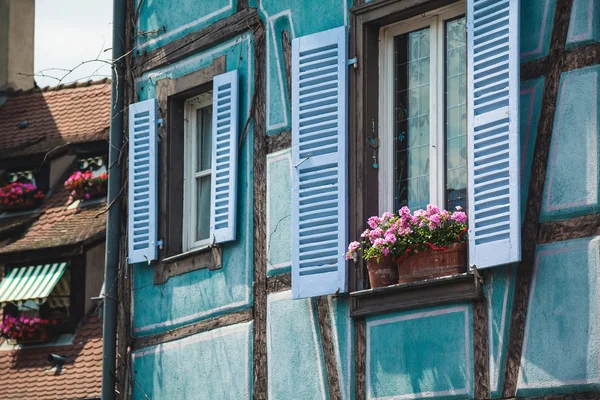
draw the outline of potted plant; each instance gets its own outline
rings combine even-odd
[[[384,287],[397,283],[397,269],[391,254],[389,244],[395,237],[396,222],[397,218],[392,213],[386,212],[381,217],[375,216],[369,218],[368,222],[370,229],[365,230],[361,235],[363,239],[362,245],[363,257],[367,263],[367,269],[369,276],[369,280],[372,288]],[[357,261],[358,253],[361,249],[361,243],[354,241],[349,244],[348,251],[346,255],[346,259],[353,259]]]
[[[390,285],[394,283],[407,283],[435,277],[457,274],[466,271],[466,260],[467,246],[466,242],[467,216],[458,206],[455,212],[440,209],[433,205],[428,205],[426,210],[417,210],[412,215],[410,209],[403,207],[396,215],[388,212],[379,217],[370,217],[368,223],[370,228],[361,235],[364,239],[362,246],[363,256],[366,262],[372,288]],[[356,259],[362,244],[353,241],[349,246],[346,259]],[[390,272],[390,268],[395,269],[394,273]]]
[[[7,211],[28,210],[37,207],[45,196],[43,192],[34,185],[29,183],[14,182],[0,188],[0,210]]]
[[[92,171],[80,172],[82,171],[76,171],[65,181],[64,185],[67,190],[70,191],[73,200],[86,200],[105,196],[106,194],[108,178],[108,174],[106,172],[95,177]]]
[[[36,317],[30,318],[22,314],[18,318],[10,315],[6,315],[2,323],[0,323],[0,336],[12,341],[20,344],[44,342],[48,340],[48,327],[52,322],[48,320]]]
[[[405,222],[407,228],[405,234],[399,236],[395,244],[394,252],[398,269],[398,283],[405,283],[418,281],[426,279],[463,273],[467,271],[467,216],[459,206],[454,212],[442,210],[433,205],[428,205],[426,210],[417,210],[411,216],[409,208],[400,209],[400,219]]]

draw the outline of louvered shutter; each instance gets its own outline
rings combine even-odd
[[[211,242],[219,243],[235,240],[236,236],[236,215],[237,181],[238,119],[238,70],[215,76],[213,84],[212,158],[211,206],[210,229]]]
[[[519,2],[515,0],[468,0],[467,12],[468,50],[468,87],[469,181],[469,225],[470,263],[480,269],[519,261],[521,256],[519,181]]]
[[[293,225],[292,242],[292,291],[294,299],[331,294],[347,290],[345,251],[347,244],[347,62],[347,32],[345,26],[296,39],[292,43],[292,141],[293,173],[292,216]]]
[[[129,263],[148,262],[157,259],[157,137],[157,120],[156,116],[157,104],[155,98],[129,105],[129,169],[128,186],[129,190],[128,199],[128,233]]]

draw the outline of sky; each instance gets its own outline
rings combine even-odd
[[[112,36],[112,0],[36,0],[35,19],[34,71],[37,84],[42,87],[77,81],[96,80],[109,77],[111,72],[108,64],[96,61],[86,62],[97,59],[109,60],[111,56]],[[42,77],[42,74],[57,78]],[[86,61],[83,65],[78,66],[82,61]],[[63,70],[74,70],[69,73]]]

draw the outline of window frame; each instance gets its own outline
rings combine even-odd
[[[367,141],[372,133],[372,120],[379,121],[379,36],[381,28],[402,21],[458,3],[458,0],[384,0],[357,5],[351,9],[350,47],[349,58],[356,57],[357,61],[354,72],[349,74],[349,137],[348,144],[349,232],[349,237],[360,237],[366,226],[367,219],[379,212],[379,186],[378,169],[371,168],[373,150]],[[360,318],[381,313],[441,304],[445,302],[454,302],[478,300],[482,298],[482,286],[476,272],[452,277],[446,280],[435,280],[436,284],[414,285],[412,289],[391,287],[382,289],[366,290],[368,279],[365,261],[361,259],[355,264],[349,262],[350,316]]]
[[[379,214],[395,210],[394,197],[395,177],[393,136],[394,104],[394,38],[399,35],[430,27],[430,33],[430,122],[429,151],[430,163],[429,182],[430,204],[446,205],[446,167],[445,96],[445,23],[466,14],[466,3],[461,0],[451,5],[435,9],[417,16],[392,23],[381,27],[379,31],[379,64],[380,68],[379,87],[379,137],[380,141],[379,160],[380,167],[379,178]]]
[[[197,119],[197,112],[202,109],[212,107],[212,97],[213,91],[211,90],[186,100],[184,106],[184,159],[183,194],[184,210],[182,222],[183,228],[183,251],[185,252],[198,248],[205,247],[210,244],[210,238],[199,240],[194,239],[197,232],[197,212],[198,208],[197,187],[196,187],[198,179],[206,176],[212,176],[212,155],[211,158],[211,168],[197,172],[196,167],[198,164],[199,156],[197,153],[198,144]],[[212,132],[202,132],[202,135],[207,134],[212,135]],[[210,213],[210,201],[209,206],[208,213]],[[213,183],[211,178],[211,187]]]

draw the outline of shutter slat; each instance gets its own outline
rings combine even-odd
[[[236,236],[237,173],[238,152],[239,100],[238,71],[234,70],[214,77],[213,86],[212,157],[213,162],[211,176],[210,242],[219,243],[235,240]]]
[[[468,58],[468,76],[469,192],[469,223],[470,263],[480,269],[519,261],[521,256],[520,230],[519,167],[519,2],[515,0],[468,0],[467,6]]]
[[[129,148],[128,209],[128,259],[129,263],[149,262],[157,259],[157,146],[157,120],[156,116],[157,104],[155,98],[129,105],[129,130],[130,144]]]
[[[346,223],[347,219],[347,163],[346,159],[347,113],[347,35],[345,26],[295,39],[292,43],[292,148],[293,168],[292,221],[295,228],[292,232],[292,292],[295,299],[347,291],[345,250],[347,243]]]

